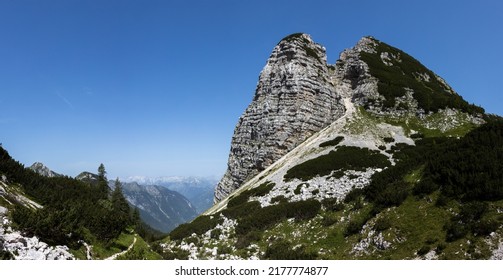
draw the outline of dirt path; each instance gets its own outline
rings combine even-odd
[[[135,244],[137,240],[136,236],[135,236],[133,241],[131,245],[130,245],[126,251],[123,251],[115,254],[105,259],[106,260],[114,260],[118,257],[125,254],[131,250]]]

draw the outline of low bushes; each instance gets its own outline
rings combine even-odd
[[[249,215],[238,219],[238,224],[236,227],[236,233],[239,235],[243,235],[254,230],[263,230],[285,219],[294,218],[297,220],[304,220],[314,218],[321,209],[321,203],[311,198],[310,200],[277,204],[262,208],[257,209],[253,212],[249,212]]]
[[[265,253],[265,259],[274,260],[311,260],[317,258],[318,254],[314,252],[308,252],[304,246],[296,247],[294,250],[291,243],[287,241],[283,240],[279,240],[269,245]]]
[[[390,165],[387,157],[376,151],[370,150],[366,148],[350,147],[345,146],[339,147],[336,151],[332,151],[328,154],[309,160],[294,167],[288,170],[284,178],[287,181],[297,178],[303,180],[308,180],[318,175],[321,176],[329,175],[333,170],[360,170],[362,171],[370,167],[386,167]]]
[[[230,199],[228,202],[227,206],[229,207],[233,207],[242,204],[246,203],[250,197],[255,196],[263,196],[269,193],[275,185],[275,183],[269,182],[265,182],[257,187],[249,189],[241,193],[237,196]]]
[[[338,136],[333,139],[322,143],[318,146],[320,147],[335,146],[337,145],[344,140],[344,137],[342,136]]]
[[[190,223],[180,225],[172,231],[171,231],[169,235],[172,240],[180,240],[191,235],[195,233],[199,235],[204,233],[213,228],[223,220],[219,217],[201,215]]]

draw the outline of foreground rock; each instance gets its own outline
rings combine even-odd
[[[6,251],[10,257],[17,260],[72,260],[76,258],[69,252],[69,248],[66,246],[50,246],[46,243],[39,240],[36,236],[30,237],[24,236],[21,232],[13,230],[10,225],[10,221],[6,216],[7,212],[8,212],[6,208],[0,207],[0,251],[5,252],[2,254],[6,255]]]

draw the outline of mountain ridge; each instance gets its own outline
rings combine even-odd
[[[503,196],[496,188],[488,188],[489,194],[485,196],[479,193],[486,183],[472,186],[477,192],[445,185],[450,180],[458,180],[461,185],[469,181],[497,181],[495,174],[469,179],[458,170],[467,167],[479,170],[490,164],[497,165],[497,161],[490,154],[491,146],[503,139],[500,129],[503,125],[499,117],[485,115],[483,109],[466,102],[441,78],[404,52],[370,37],[364,37],[352,48],[344,50],[335,65],[328,65],[331,81],[317,80],[331,85],[344,108],[336,119],[312,134],[259,172],[251,165],[251,175],[235,190],[217,200],[214,206],[190,223],[177,227],[160,244],[163,249],[157,252],[165,258],[206,259],[409,259],[498,258],[503,236],[501,228]],[[248,163],[247,154],[237,157],[233,156],[235,139],[241,137],[239,129],[247,117],[246,111],[237,124],[228,164],[241,160]],[[460,158],[453,160],[457,150],[465,152],[467,157],[485,152],[489,162],[470,161]],[[279,44],[289,43],[306,38],[303,34],[294,34],[284,38]],[[316,65],[321,61],[311,52],[297,48]],[[495,136],[478,147],[472,139],[488,137],[492,132]],[[251,118],[269,120],[266,113]],[[437,161],[444,162],[443,170],[438,170]],[[474,214],[485,222],[473,220]],[[417,225],[421,219],[426,228]],[[290,88],[287,82],[280,87]],[[470,198],[469,204],[461,198]],[[459,244],[472,244],[467,248]],[[226,180],[225,175],[218,187]],[[402,80],[396,79],[398,72]]]

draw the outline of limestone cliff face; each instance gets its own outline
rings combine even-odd
[[[254,98],[252,102],[241,117],[236,127],[232,140],[227,171],[215,190],[215,201],[221,200],[247,180],[266,168],[298,145],[311,135],[325,127],[344,114],[344,107],[332,81],[333,72],[327,64],[325,48],[314,42],[307,34],[293,34],[280,41],[273,51],[260,75]]]

